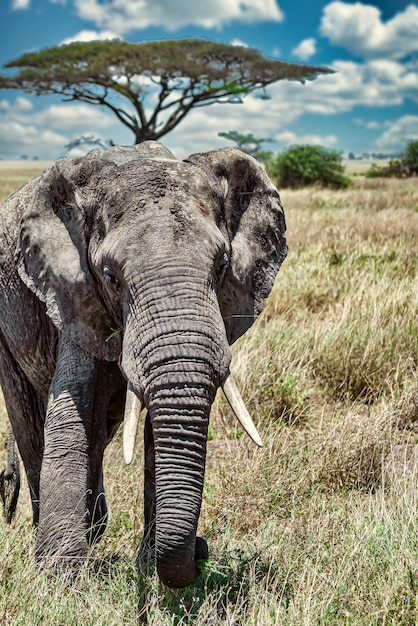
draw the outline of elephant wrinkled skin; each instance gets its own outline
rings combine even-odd
[[[278,194],[260,165],[251,157],[235,148],[195,154],[180,162],[158,142],[147,142],[135,146],[93,151],[83,158],[63,158],[4,201],[0,214],[0,378],[10,421],[29,482],[34,522],[38,524],[36,553],[39,563],[51,559],[57,568],[76,571],[87,555],[88,544],[100,538],[106,526],[107,513],[102,470],[103,451],[124,418],[125,397],[129,398],[127,414],[146,408],[145,442],[144,535],[140,551],[140,562],[155,561],[159,576],[167,586],[182,587],[191,584],[198,574],[197,559],[207,557],[207,545],[196,533],[202,498],[208,425],[211,406],[219,386],[227,386],[231,356],[229,345],[242,335],[258,316],[287,252],[284,215]]]

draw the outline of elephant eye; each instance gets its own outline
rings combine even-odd
[[[228,256],[226,252],[224,252],[220,258],[219,263],[219,269],[222,270],[226,270],[229,266],[229,260]]]
[[[104,282],[110,285],[111,287],[114,291],[118,291],[120,287],[120,284],[113,269],[109,264],[105,264],[103,268],[103,274]]]
[[[228,256],[226,252],[224,252],[221,256],[219,260],[218,269],[218,286],[219,288],[222,284],[224,280],[227,271],[229,267],[229,260]]]

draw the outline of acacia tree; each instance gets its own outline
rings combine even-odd
[[[268,161],[272,156],[273,152],[262,150],[262,144],[266,142],[273,142],[273,140],[269,138],[256,138],[252,133],[242,134],[237,131],[229,131],[227,132],[218,132],[218,136],[234,142],[237,148],[243,151],[264,163]]]
[[[79,101],[106,107],[135,135],[135,144],[150,139],[157,140],[177,126],[193,108],[224,102],[241,102],[244,95],[283,79],[307,80],[331,71],[327,68],[292,63],[266,58],[257,50],[199,39],[180,39],[134,43],[117,40],[73,43],[29,53],[7,63],[4,67],[16,70],[12,75],[0,75],[0,89],[17,89],[38,95],[55,94],[63,96],[63,101]]]

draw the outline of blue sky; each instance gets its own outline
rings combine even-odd
[[[189,37],[205,37],[213,40],[259,48],[264,55],[291,61],[326,65],[336,70],[335,74],[321,77],[304,85],[289,81],[282,81],[268,88],[271,100],[263,100],[253,95],[246,96],[243,104],[214,105],[193,111],[179,126],[161,140],[179,156],[232,144],[217,136],[219,131],[235,130],[274,140],[265,146],[277,152],[296,143],[316,143],[348,153],[378,152],[395,153],[403,149],[407,141],[418,137],[418,3],[406,0],[369,0],[364,2],[347,0],[208,0],[204,3],[191,0],[0,0],[0,59],[1,65],[25,52],[72,41],[119,37],[131,41]],[[18,91],[4,91],[0,91],[0,159],[19,159],[23,154],[31,158],[57,158],[64,155],[66,143],[79,135],[92,135],[126,145],[133,142],[133,135],[104,110],[81,103],[63,103],[59,97],[37,97]]]

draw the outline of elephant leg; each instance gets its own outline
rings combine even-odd
[[[111,390],[106,412],[103,404],[103,415],[107,412],[106,427],[106,438],[104,447],[106,447],[117,431],[122,421],[126,395],[126,382],[121,373],[119,367],[110,363],[97,364],[100,372],[100,386],[105,385],[107,392]],[[97,485],[93,498],[91,509],[91,526],[88,533],[88,544],[99,542],[106,528],[108,519],[108,510],[105,496],[104,479],[103,469],[101,468]]]
[[[0,334],[0,380],[8,415],[24,466],[28,481],[32,505],[33,517],[33,523],[37,524],[39,520],[39,483],[44,442],[43,435],[43,429],[46,407],[46,399],[34,389],[19,365],[12,356],[2,336]],[[6,469],[4,476],[5,480],[9,474],[14,481],[17,477],[17,464],[14,463],[13,473]],[[16,481],[12,500],[17,500]]]
[[[90,358],[85,352],[65,338],[60,337],[58,360],[51,388],[45,424],[45,444],[40,481],[40,517],[36,551],[38,562],[46,556],[53,557],[55,565],[62,569],[76,570],[86,557],[88,543],[100,538],[106,525],[107,513],[102,480],[102,459],[107,436],[106,419],[110,393],[109,365]]]
[[[142,571],[146,571],[146,569],[154,564],[155,560],[155,528],[156,506],[155,475],[155,457],[154,440],[151,422],[150,421],[149,413],[147,412],[144,431],[144,531],[139,554],[139,566]]]

